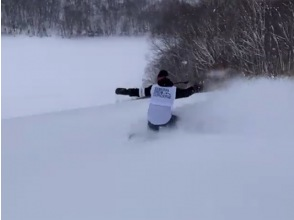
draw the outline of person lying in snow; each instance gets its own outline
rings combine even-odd
[[[151,97],[148,112],[148,124],[149,128],[153,130],[158,131],[160,127],[174,126],[178,118],[178,117],[172,114],[172,109],[175,99],[183,98],[191,96],[192,94],[201,92],[203,90],[203,86],[197,85],[190,87],[186,89],[182,89],[175,87],[173,82],[168,78],[169,74],[166,70],[162,70],[158,73],[157,80],[157,84],[152,85],[146,88],[116,88],[116,94],[121,95],[127,95],[131,97]]]

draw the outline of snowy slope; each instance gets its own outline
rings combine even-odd
[[[2,207],[3,219],[170,219],[285,219],[293,219],[294,193],[293,189],[294,179],[293,167],[294,147],[294,115],[293,82],[283,81],[273,82],[262,80],[256,82],[235,84],[223,92],[197,95],[185,100],[178,100],[175,112],[183,118],[177,130],[165,132],[157,138],[148,140],[143,139],[127,140],[127,134],[131,131],[143,131],[145,127],[145,117],[148,100],[126,102],[98,107],[21,118],[2,120]]]
[[[138,58],[143,65],[146,46],[144,41],[131,40],[125,48],[126,41],[114,41],[119,52],[101,56],[97,60],[97,65],[119,75],[107,74],[102,89],[94,89],[96,82],[85,80],[83,84],[78,83],[84,73],[78,67],[78,62],[70,62],[69,50],[96,53],[102,46],[106,51],[112,50],[107,39],[104,43],[96,39],[75,42],[69,41],[14,39],[3,39],[2,99],[2,145],[2,220],[45,220],[49,219],[80,220],[100,219],[107,220],[154,219],[249,220],[294,220],[294,174],[293,170],[294,162],[294,82],[287,79],[273,81],[264,79],[249,81],[236,81],[223,91],[195,95],[189,98],[176,101],[175,112],[181,119],[177,129],[173,131],[165,131],[158,136],[144,136],[146,127],[145,118],[149,100],[127,101],[115,103],[117,98],[111,95],[107,101],[103,98],[117,85],[135,85],[139,83],[143,67],[138,60],[136,65],[125,60]],[[47,76],[45,69],[58,69],[57,59],[61,54],[54,56],[58,52],[68,55],[63,57],[68,69],[66,74]],[[97,76],[90,71],[94,71],[94,58],[83,59],[83,66],[90,66],[84,77],[91,80]],[[41,77],[33,66],[41,64],[32,61],[42,59],[45,68],[40,72],[46,74]],[[33,51],[50,51],[48,44],[54,52],[38,57]],[[124,56],[130,48],[139,48],[133,56]],[[48,98],[56,90],[60,92],[57,100]],[[15,65],[8,65],[10,56],[15,57]],[[138,134],[138,138],[127,140],[130,133]],[[73,73],[70,84],[65,80],[69,73]],[[83,86],[82,93],[74,92],[79,85]],[[118,64],[102,66],[114,60]],[[128,69],[131,75],[120,75]],[[91,50],[97,43],[101,46]],[[34,48],[34,50],[24,50],[24,48]],[[51,90],[52,85],[56,85],[55,90]],[[79,59],[73,54],[73,60]],[[65,83],[68,89],[63,90]],[[27,58],[32,60],[26,63]]]
[[[117,100],[113,93],[115,88],[122,85],[127,86],[137,86],[141,85],[149,47],[145,38],[103,38],[69,39],[50,38],[8,37],[3,36],[2,42],[2,118],[9,118],[62,110],[94,106],[113,103]]]

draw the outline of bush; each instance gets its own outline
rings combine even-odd
[[[203,81],[207,79],[207,72],[217,66],[234,69],[246,76],[253,77],[258,75],[273,77],[279,75],[289,75],[294,70],[294,5],[293,0],[280,0],[276,1],[260,0],[204,0],[199,4],[193,5],[183,2],[177,2],[177,14],[173,9],[172,5],[167,7],[169,10],[163,11],[162,17],[165,22],[153,27],[152,32],[153,47],[154,59],[150,62],[146,71],[147,75],[164,68],[168,70],[172,73],[174,80],[180,81],[188,79],[198,81]],[[175,4],[173,1],[168,4]]]

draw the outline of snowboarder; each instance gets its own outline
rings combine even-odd
[[[186,89],[182,89],[175,87],[173,82],[168,78],[169,74],[166,70],[162,70],[158,73],[157,80],[157,84],[152,85],[146,88],[116,88],[116,94],[123,95],[127,95],[131,97],[151,97],[148,112],[148,125],[151,130],[158,131],[160,127],[167,127],[174,126],[178,118],[177,116],[172,114],[172,109],[175,99],[183,98],[188,97],[195,93],[201,92],[203,90],[203,86],[197,85],[190,87]]]

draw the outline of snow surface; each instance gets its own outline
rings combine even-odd
[[[114,220],[129,219],[162,219],[166,220],[179,219],[222,220],[290,220],[294,219],[294,168],[294,82],[286,79],[271,80],[260,79],[251,81],[235,81],[226,89],[213,93],[197,94],[189,98],[176,101],[175,112],[181,119],[177,129],[164,132],[157,136],[147,133],[145,118],[149,100],[128,101],[112,104],[99,103],[104,105],[16,118],[2,119],[2,218],[6,220],[97,219]],[[106,81],[111,88],[114,84],[126,85],[128,78],[121,82],[112,73]],[[27,40],[32,48],[44,47],[38,40]],[[112,55],[99,57],[101,63],[109,63],[114,59]],[[130,47],[145,47],[145,42],[129,41]],[[84,43],[86,48],[91,49],[89,40],[76,41],[78,48]],[[73,63],[68,72],[79,75],[80,72]],[[48,70],[54,64],[48,60],[44,64]],[[119,70],[114,73],[125,72],[120,65],[113,65]],[[32,60],[37,59],[31,51],[27,56]],[[128,134],[137,134],[134,139],[128,140]],[[104,95],[97,91],[97,99]],[[101,45],[109,43],[107,39],[102,41]],[[145,67],[136,67],[138,73]],[[35,113],[36,108],[32,107],[30,113]],[[31,69],[32,61],[25,69]],[[124,44],[118,39],[116,45]],[[8,71],[2,71],[4,78]],[[130,48],[125,48],[126,55]],[[56,46],[61,46],[57,40]],[[142,50],[141,57],[146,51]],[[26,108],[23,113],[28,113]]]
[[[146,63],[146,58],[149,47],[145,38],[114,38],[101,39],[93,38],[80,40],[76,39],[67,40],[54,38],[6,37],[2,37],[2,118],[8,118],[29,115],[75,108],[94,106],[115,102],[116,98],[113,93],[114,89],[120,85],[131,86],[137,86],[142,84],[142,77]]]

